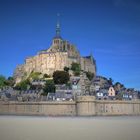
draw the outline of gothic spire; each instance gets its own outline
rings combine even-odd
[[[93,54],[91,49],[90,56],[91,62],[94,63],[94,59]]]
[[[61,37],[60,34],[61,29],[60,28],[60,19],[59,21],[60,14],[57,14],[57,18],[56,31],[56,37]]]

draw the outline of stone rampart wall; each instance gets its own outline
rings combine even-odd
[[[140,101],[96,101],[96,115],[140,115]]]
[[[12,102],[2,103],[1,101],[0,106],[0,114],[7,114],[11,115],[9,114],[18,115],[38,115],[55,116],[75,116],[76,111],[75,106],[76,108],[75,102],[37,102],[39,103],[35,102],[29,102],[31,103],[26,102],[20,103],[16,102]]]
[[[95,100],[95,97],[91,96],[78,96],[76,102],[72,101],[72,102],[30,102],[0,102],[0,114],[4,114],[11,115],[9,114],[18,115],[37,115],[56,116],[96,116],[94,115],[100,116],[104,115],[108,116],[113,115],[140,115],[140,101],[111,101],[107,100],[105,101],[99,100]]]

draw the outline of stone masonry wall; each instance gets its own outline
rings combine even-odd
[[[33,103],[35,102],[27,103],[26,102],[22,103],[15,102],[3,103],[1,101],[0,106],[0,114],[4,114],[8,115],[12,114],[13,115],[38,115],[55,116],[73,116],[77,115],[74,113],[76,112],[75,109],[75,102],[43,102]]]
[[[96,115],[140,115],[140,101],[96,101]]]
[[[103,101],[95,100],[95,97],[91,96],[78,96],[76,102],[72,101],[72,102],[30,102],[0,102],[0,114],[4,114],[9,115],[11,114],[16,115],[37,115],[56,116],[100,116],[107,115],[105,116],[116,115],[140,115],[140,101],[108,101],[110,100]]]

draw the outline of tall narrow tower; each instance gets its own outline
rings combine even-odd
[[[60,33],[61,32],[60,25],[60,18],[59,20],[60,15],[58,14],[57,13],[57,18],[56,31],[55,37],[53,39],[53,46],[58,46],[58,49],[60,49],[62,39]]]
[[[56,37],[61,38],[60,31],[61,33],[60,24],[60,18],[59,20],[60,14],[57,14],[57,18],[56,31]]]

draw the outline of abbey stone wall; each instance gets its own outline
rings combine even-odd
[[[26,64],[20,65],[18,66],[15,71],[14,76],[16,83],[20,82],[23,78],[24,77],[28,76],[32,71],[37,72],[39,72],[45,74],[52,75],[54,71],[59,70],[63,70],[65,66],[67,67],[71,67],[71,65],[73,62],[81,64],[81,69],[85,71],[89,71],[95,74],[96,76],[96,65],[94,62],[94,58],[90,57],[92,56],[85,57],[81,57],[79,52],[78,51],[75,46],[66,41],[65,41],[60,38],[56,38],[52,40],[54,41],[49,49],[38,52],[38,54],[32,57],[30,57],[26,58],[25,63]]]

